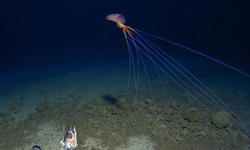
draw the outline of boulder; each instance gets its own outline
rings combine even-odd
[[[184,116],[183,117],[191,122],[195,122],[198,121],[199,117],[200,119],[201,112],[199,108],[197,107],[192,107],[187,109],[186,109],[184,113]]]
[[[224,112],[220,111],[218,112],[214,115],[213,115],[212,119],[212,123],[218,128],[224,128],[228,126],[230,122],[230,117]]]

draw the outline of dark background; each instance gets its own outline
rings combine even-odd
[[[121,29],[117,28],[114,23],[106,20],[106,16],[112,13],[122,13],[126,18],[126,24],[132,27],[170,40],[200,51],[237,67],[242,65],[246,66],[249,62],[250,54],[249,38],[250,16],[249,5],[247,1],[225,0],[153,0],[95,0],[91,1],[75,0],[15,0],[2,0],[0,3],[0,69],[0,73],[11,71],[18,69],[32,69],[32,67],[40,66],[45,68],[51,64],[58,65],[71,65],[87,63],[101,63],[107,61],[111,61],[127,59],[128,55],[126,49],[126,44]],[[83,61],[88,58],[90,61]]]

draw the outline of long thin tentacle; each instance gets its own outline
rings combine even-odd
[[[129,28],[128,32],[129,32],[131,36],[129,37],[133,38],[131,39],[136,38],[137,41],[139,41],[139,43],[142,43],[140,39],[140,37],[137,37],[137,33],[131,28],[129,26],[128,30]],[[167,98],[167,93],[165,88],[163,84],[163,82],[159,72],[158,69],[154,63],[153,64],[159,78],[161,84],[165,95],[165,98]],[[151,94],[152,92],[152,97],[154,97],[154,93],[153,95],[151,84],[150,83]],[[151,60],[152,59],[153,59],[148,51],[147,52],[147,53]],[[147,73],[146,69],[144,66],[146,73]],[[140,45],[144,46],[143,44]],[[146,47],[143,48],[146,49]],[[136,44],[135,42],[134,44]]]
[[[165,55],[173,61],[184,70],[199,83],[218,100],[219,100],[219,102],[223,104],[227,109],[232,114],[238,118],[239,118],[223,101],[203,83],[189,71],[178,62],[165,52],[157,46],[150,41],[141,35],[139,33],[138,36],[139,36],[147,42],[154,46],[155,47],[159,50]],[[213,99],[210,95],[198,86],[199,89],[203,92],[211,99],[216,103],[216,105],[220,107],[221,108],[217,101]],[[167,59],[160,54],[153,48],[154,51],[164,59],[166,60]],[[178,69],[179,72],[186,77],[186,75],[184,74]],[[188,78],[193,84],[197,84],[195,83],[193,83],[193,81]],[[174,65],[173,67],[175,67]],[[175,69],[177,69],[176,67]]]
[[[190,48],[174,42],[163,38],[157,36],[149,33],[145,32],[135,29],[132,30],[148,35],[159,39],[160,39],[164,41],[166,41],[170,43],[178,46],[193,52],[203,56],[210,59],[223,65],[236,71],[248,77],[250,77],[250,74],[248,74],[234,67],[219,60],[205,54]]]

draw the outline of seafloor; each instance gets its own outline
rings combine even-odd
[[[176,84],[168,78],[162,78],[166,91],[166,96],[163,91],[157,75],[149,73],[149,76],[154,94],[154,97],[152,97],[146,76],[141,73],[139,84],[138,100],[134,101],[135,93],[135,89],[132,83],[128,91],[127,90],[128,65],[125,63],[113,65],[112,64],[98,65],[82,69],[81,71],[69,70],[59,74],[49,75],[50,70],[45,70],[42,74],[38,71],[34,70],[34,75],[39,77],[39,79],[31,79],[23,73],[17,74],[13,73],[8,76],[22,79],[22,82],[15,84],[9,84],[1,85],[0,98],[1,103],[0,112],[0,150],[25,150],[29,149],[36,144],[41,146],[43,150],[60,150],[60,141],[63,137],[63,125],[70,126],[75,126],[78,134],[78,146],[75,150],[242,150],[248,150],[250,146],[249,136],[238,124],[231,120],[230,125],[226,128],[219,129],[211,123],[211,114],[192,98]],[[250,125],[249,114],[249,91],[243,89],[250,85],[245,82],[241,82],[236,78],[231,77],[217,77],[212,80],[203,80],[225,103],[239,115],[245,127]],[[195,122],[190,122],[184,119],[184,114],[187,109],[193,107],[200,110],[199,119]],[[215,113],[218,110],[206,104],[211,111]],[[139,72],[144,72],[143,67]]]

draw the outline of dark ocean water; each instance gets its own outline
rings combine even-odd
[[[90,2],[48,1],[39,2],[19,1],[12,1],[1,1],[1,17],[2,21],[1,28],[1,61],[0,65],[2,74],[10,72],[39,69],[45,70],[53,66],[55,68],[75,68],[88,65],[102,63],[127,59],[126,45],[120,30],[111,22],[105,20],[107,14],[116,13],[121,13],[127,18],[127,25],[132,27],[170,40],[186,46],[192,48],[216,58],[245,71],[249,71],[245,64],[249,63],[249,44],[248,39],[249,31],[247,18],[249,13],[246,4],[233,1],[206,1],[202,2],[196,1],[189,2],[179,1],[135,1],[132,6],[129,1],[94,1]],[[179,55],[185,55],[184,51],[176,52]]]

